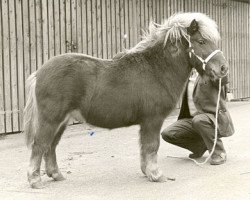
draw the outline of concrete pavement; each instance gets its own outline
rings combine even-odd
[[[61,182],[54,182],[45,175],[41,176],[47,188],[39,190],[30,189],[27,181],[26,172],[30,153],[24,144],[24,137],[22,134],[10,135],[4,137],[0,137],[0,200],[25,199],[25,200],[34,199],[71,199],[110,200],[115,199],[119,200],[132,199],[153,200],[157,199],[161,200],[183,200],[181,199],[204,200],[246,200],[250,199],[250,102],[230,102],[229,107],[236,129],[236,133],[231,137],[223,139],[228,156],[227,163],[219,166],[213,166],[206,164],[201,167],[196,165],[186,157],[190,152],[166,143],[162,139],[158,159],[159,165],[165,175],[169,177],[174,177],[176,181],[168,181],[164,183],[152,183],[147,180],[140,171],[138,139],[139,126],[134,126],[127,128],[116,129],[111,131],[103,129],[81,125],[69,126],[60,143],[57,151],[59,167],[67,179]],[[170,116],[165,122],[163,128],[174,122],[177,116]],[[204,157],[208,156],[207,152]],[[93,131],[93,134],[88,134]]]

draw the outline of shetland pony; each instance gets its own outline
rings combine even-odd
[[[112,59],[101,59],[81,54],[71,53],[60,55],[52,58],[37,71],[30,75],[27,81],[27,101],[24,113],[24,130],[26,134],[27,144],[31,149],[31,154],[28,172],[28,180],[32,188],[39,188],[43,186],[40,176],[40,167],[43,156],[45,163],[45,167],[47,175],[57,181],[65,179],[58,168],[56,158],[56,147],[66,127],[69,117],[76,114],[83,120],[90,124],[109,129],[140,124],[140,143],[141,171],[152,181],[160,182],[166,180],[157,165],[157,154],[160,139],[159,134],[163,121],[173,109],[178,101],[189,76],[192,67],[196,68],[202,76],[204,73],[215,80],[227,74],[228,66],[222,52],[218,51],[216,44],[220,38],[216,23],[206,15],[199,13],[180,13],[170,17],[162,25],[151,23],[148,31],[143,40],[134,47],[119,54]]]

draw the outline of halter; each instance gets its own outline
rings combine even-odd
[[[202,63],[202,67],[204,71],[206,66],[206,65],[212,57],[214,57],[217,53],[221,52],[222,54],[222,51],[218,49],[216,50],[215,50],[209,54],[205,60],[201,57],[199,56],[195,53],[193,47],[192,49],[192,45],[190,41],[191,40],[188,40],[189,44],[189,48],[191,48],[191,52],[190,50],[189,55],[190,59],[192,54],[198,58]]]

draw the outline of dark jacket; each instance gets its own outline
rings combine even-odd
[[[213,122],[215,125],[215,118],[216,108],[218,93],[219,86],[218,81],[216,82],[211,81],[209,77],[205,75],[201,76],[198,76],[194,88],[193,97],[194,103],[198,112],[197,115],[202,113],[207,115]],[[231,136],[234,132],[234,128],[231,117],[227,109],[226,102],[226,96],[227,92],[226,89],[226,85],[228,82],[228,77],[224,77],[222,80],[221,94],[219,103],[218,122],[219,135],[224,137]],[[187,94],[187,87],[183,96],[181,110],[178,119],[187,118],[191,118],[189,111],[188,105]]]

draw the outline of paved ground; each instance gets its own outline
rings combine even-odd
[[[211,166],[207,164],[202,167],[197,166],[191,161],[186,158],[189,152],[166,143],[162,140],[159,152],[159,165],[166,176],[177,178],[175,181],[168,181],[164,183],[151,183],[141,174],[139,163],[138,132],[139,126],[134,126],[110,131],[103,129],[95,128],[82,125],[69,126],[58,148],[58,162],[61,169],[67,180],[60,182],[55,182],[43,175],[42,178],[45,183],[46,188],[39,190],[30,189],[26,177],[26,171],[30,152],[27,149],[24,144],[23,134],[10,135],[0,138],[0,200],[11,199],[37,199],[78,199],[90,200],[101,199],[111,200],[130,199],[153,200],[157,199],[168,200],[172,199],[181,200],[183,199],[202,200],[245,200],[250,199],[250,155],[249,151],[250,141],[250,102],[231,102],[229,106],[235,125],[236,131],[235,135],[224,139],[224,143],[228,154],[228,160],[226,164],[219,166]],[[176,120],[176,116],[171,116],[165,122],[163,128]],[[91,131],[96,131],[92,136],[88,133]],[[168,156],[175,156],[181,158],[173,158]]]

